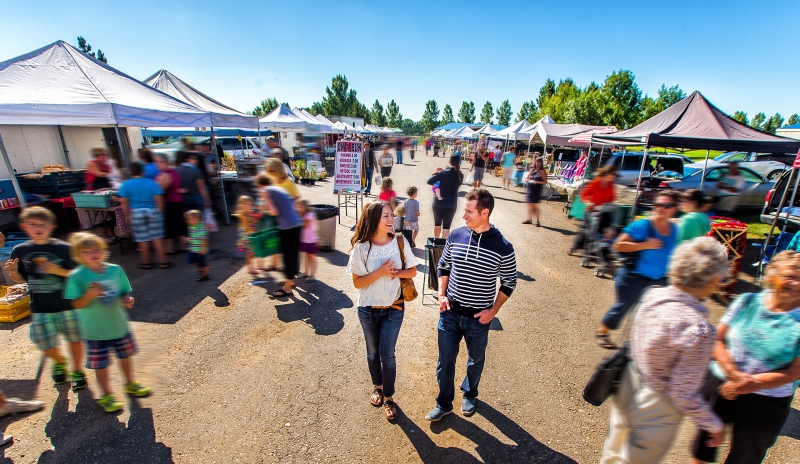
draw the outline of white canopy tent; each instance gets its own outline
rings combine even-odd
[[[336,126],[336,124],[331,121],[324,116],[320,114],[319,114],[314,117],[324,126],[327,126],[331,128],[331,133],[341,133],[342,131],[343,130]]]
[[[276,132],[300,132],[309,130],[309,123],[292,112],[292,110],[282,104],[269,114],[259,119],[259,123],[260,129],[269,130]]]
[[[496,134],[501,131],[495,129],[491,124],[487,124],[478,130],[476,132],[477,135],[485,135],[490,136]]]
[[[209,97],[180,79],[168,71],[163,69],[143,81],[147,85],[161,91],[175,98],[207,112],[211,115],[211,127],[224,127],[250,129],[258,129],[258,118],[241,112],[227,106]]]
[[[296,107],[292,109],[293,113],[301,119],[305,120],[308,124],[308,131],[315,132],[325,132],[325,129],[314,116],[300,108]]]
[[[461,139],[473,137],[477,132],[466,126],[456,129],[452,133],[448,134],[448,137]]]
[[[518,140],[528,140],[530,136],[523,131],[531,127],[531,124],[525,120],[522,120],[510,126],[509,127],[489,136],[491,138],[497,139]]]
[[[581,133],[594,130],[604,131],[600,133],[609,133],[608,131],[616,131],[616,128],[612,126],[599,126],[575,124],[558,124],[541,121],[535,131],[530,134],[530,143],[538,143],[546,145],[575,146],[574,142],[570,142],[571,139]],[[587,143],[579,146],[589,146]]]

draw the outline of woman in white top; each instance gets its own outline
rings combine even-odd
[[[382,155],[378,158],[378,162],[382,178],[388,177],[391,175],[392,167],[394,163],[394,159],[389,151],[390,147],[388,144],[384,144],[383,149]]]
[[[355,233],[351,239],[352,247],[347,269],[352,275],[354,286],[359,290],[358,301],[358,315],[365,335],[368,366],[374,387],[369,400],[376,407],[383,405],[387,420],[393,420],[398,416],[393,399],[396,374],[395,348],[404,314],[404,301],[401,293],[400,278],[413,278],[416,274],[416,259],[409,244],[403,236],[396,237],[393,233],[393,211],[386,202],[374,202],[366,205],[357,225]],[[402,239],[402,245],[397,242]],[[401,259],[401,245],[403,250]]]

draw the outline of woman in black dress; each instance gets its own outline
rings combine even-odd
[[[547,173],[543,167],[543,163],[541,158],[535,158],[532,168],[528,176],[527,184],[526,201],[529,205],[528,218],[523,224],[533,224],[532,220],[535,215],[536,219],[535,226],[540,227],[539,216],[539,210],[538,205],[541,200],[543,186],[547,184]]]

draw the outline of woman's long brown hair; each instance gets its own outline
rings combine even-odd
[[[378,201],[367,204],[364,208],[357,224],[355,232],[351,238],[351,251],[356,243],[365,243],[371,241],[377,232],[382,213],[384,206],[389,206],[388,202]]]

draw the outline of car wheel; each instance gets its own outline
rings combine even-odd
[[[771,172],[765,177],[770,181],[777,182],[777,181],[785,171],[783,170],[775,170]]]

